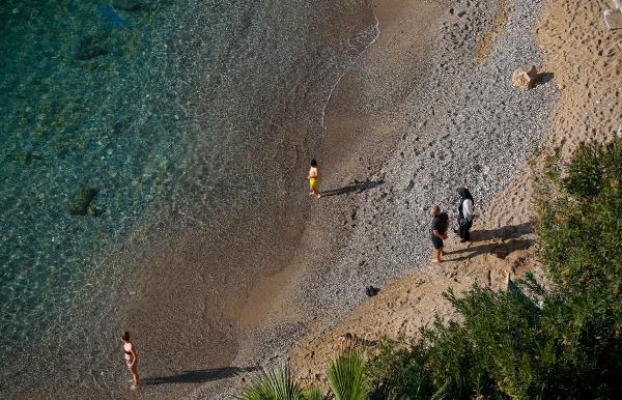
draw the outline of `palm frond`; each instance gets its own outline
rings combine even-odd
[[[302,391],[302,399],[305,400],[324,400],[327,398],[317,386],[311,386],[306,388]]]
[[[327,370],[327,375],[330,386],[337,400],[366,400],[369,390],[369,384],[365,372],[365,359],[362,352],[352,349],[348,349],[340,354],[332,363]]]
[[[258,379],[248,387],[244,389],[242,395],[237,399],[244,400],[302,400],[300,386],[294,382],[289,366],[285,364],[279,366],[269,371],[262,371]]]

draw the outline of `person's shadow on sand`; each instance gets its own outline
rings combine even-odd
[[[461,261],[469,259],[479,255],[488,254],[486,253],[492,254],[501,259],[505,258],[513,251],[526,249],[532,246],[535,242],[535,240],[527,239],[513,239],[504,243],[492,243],[484,245],[472,247],[467,247],[462,249],[446,252],[445,254],[454,256],[455,254],[469,253],[456,258],[446,259],[449,261]]]
[[[383,184],[385,180],[371,181],[367,180],[363,182],[359,182],[355,180],[353,184],[337,189],[333,189],[322,191],[322,197],[334,196],[356,192],[359,194],[365,191],[376,187]]]
[[[526,249],[530,247],[535,243],[535,239],[518,239],[524,235],[533,233],[533,227],[531,223],[525,223],[517,225],[504,227],[496,229],[475,231],[471,232],[471,242],[487,241],[491,240],[500,239],[506,241],[502,243],[492,243],[484,244],[479,246],[467,247],[449,252],[445,252],[449,255],[468,253],[462,256],[451,259],[451,261],[460,261],[472,258],[476,256],[489,253],[494,255],[501,259],[505,258],[513,251]]]
[[[509,239],[515,239],[527,234],[533,233],[534,231],[532,224],[527,222],[517,225],[507,226],[500,228],[488,230],[483,230],[471,231],[471,241],[474,242],[498,239],[508,240]]]
[[[222,368],[206,369],[185,371],[178,375],[146,378],[141,381],[146,385],[175,384],[182,383],[202,383],[231,377],[239,373],[256,371],[258,367],[248,367],[244,368],[234,367],[224,367]]]

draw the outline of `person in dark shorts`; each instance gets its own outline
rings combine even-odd
[[[443,240],[447,238],[447,231],[449,218],[446,213],[441,211],[439,206],[433,206],[430,211],[432,217],[431,232],[431,239],[433,246],[433,254],[432,263],[440,263],[443,252],[444,245]]]

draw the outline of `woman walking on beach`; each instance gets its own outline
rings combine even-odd
[[[133,380],[132,390],[138,386],[139,382],[139,377],[137,369],[137,354],[136,349],[134,345],[130,339],[130,333],[126,331],[122,336],[124,355],[125,360],[128,368],[132,374]]]
[[[310,163],[310,167],[308,175],[308,178],[311,191],[308,195],[314,196],[317,198],[321,198],[321,194],[318,188],[319,175],[317,163],[315,159],[312,159]]]
[[[461,239],[460,242],[463,243],[470,240],[470,233],[469,231],[472,226],[473,216],[473,198],[469,190],[463,187],[458,187],[457,192],[460,197],[458,208],[458,234]]]

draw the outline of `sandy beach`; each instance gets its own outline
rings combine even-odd
[[[338,43],[339,66],[309,65],[299,82],[284,82],[276,69],[255,80],[240,73],[228,78],[200,76],[184,99],[199,134],[210,129],[223,131],[220,143],[204,143],[211,151],[194,153],[169,204],[155,206],[104,264],[123,279],[104,283],[118,296],[112,306],[85,308],[84,313],[100,311],[102,320],[71,330],[77,341],[97,330],[100,350],[87,361],[97,367],[84,372],[67,367],[67,375],[84,375],[83,385],[64,385],[62,381],[18,390],[15,398],[67,398],[188,399],[232,399],[258,370],[289,359],[300,381],[325,383],[325,369],[340,344],[336,338],[347,331],[368,340],[414,333],[438,314],[448,320],[456,315],[441,295],[449,286],[459,293],[475,283],[501,291],[507,271],[519,276],[529,270],[539,274],[534,227],[532,172],[559,145],[565,157],[585,139],[606,140],[622,123],[619,82],[622,71],[622,30],[606,31],[601,11],[612,6],[608,1],[568,0],[373,0],[368,7],[347,3],[331,19],[296,28],[296,6],[279,8],[288,29],[303,29],[309,43]],[[478,216],[472,230],[473,242],[462,245],[454,235],[447,242],[448,253],[442,265],[430,265],[429,208],[436,203],[454,217],[458,186],[467,186],[475,197]],[[140,355],[141,388],[130,391],[120,347],[120,332],[131,330]],[[523,64],[538,66],[542,78],[528,91],[511,87],[512,71]],[[308,197],[306,174],[311,157],[319,162],[321,199]],[[215,105],[210,115],[201,112],[200,100],[213,97],[209,87],[218,81],[232,96]],[[260,38],[250,46],[248,67],[272,68]],[[270,103],[262,96],[264,86],[278,87],[278,99]],[[257,112],[251,121],[234,112],[237,103]],[[214,115],[230,115],[237,125],[213,125]],[[222,64],[232,56],[229,48],[211,57]],[[381,288],[378,295],[368,299],[364,288],[369,285]],[[29,359],[34,376],[48,367]],[[313,114],[313,106],[326,103],[322,115]],[[73,351],[57,355],[59,361],[77,356]],[[321,2],[322,11],[332,15],[330,2]],[[315,81],[325,86],[303,91]],[[273,65],[297,65],[290,59]],[[35,378],[15,376],[26,384]]]
[[[545,158],[557,148],[561,148],[562,160],[566,160],[579,143],[590,140],[608,140],[618,130],[622,119],[622,106],[619,102],[619,78],[622,68],[621,45],[622,33],[618,31],[607,31],[602,16],[603,11],[614,6],[608,2],[591,2],[574,0],[560,2],[544,1],[533,31],[543,55],[543,63],[539,70],[551,79],[543,85],[554,85],[559,96],[549,114],[550,126],[538,145],[540,150],[515,170],[513,180],[492,198],[473,227],[473,243],[465,247],[455,238],[449,240],[447,261],[440,266],[429,265],[407,272],[394,280],[377,296],[367,300],[337,324],[319,326],[305,335],[289,353],[302,381],[325,382],[325,369],[339,347],[338,335],[350,332],[368,340],[375,340],[384,335],[395,339],[400,332],[410,335],[416,334],[420,327],[431,324],[437,313],[447,321],[457,316],[441,294],[451,287],[457,294],[475,284],[481,285],[503,291],[507,271],[519,277],[529,270],[537,277],[542,277],[535,248],[537,237],[532,233],[536,215],[533,200],[533,171],[543,165]],[[511,5],[519,2],[497,2],[499,9],[483,38],[500,38],[508,28],[506,24],[511,15]],[[495,51],[494,45],[486,52],[489,58]]]
[[[234,363],[241,366],[255,359],[263,366],[290,356],[301,381],[323,381],[323,372],[339,343],[334,338],[348,330],[363,338],[376,339],[381,335],[395,335],[399,330],[413,334],[421,322],[430,321],[435,312],[452,315],[440,294],[450,286],[461,289],[476,281],[493,286],[501,282],[508,264],[518,271],[524,269],[535,240],[528,219],[486,214],[506,192],[548,130],[548,116],[557,94],[553,82],[544,83],[527,93],[512,88],[508,78],[515,67],[526,62],[542,64],[534,33],[538,10],[523,1],[510,8],[506,2],[484,4],[407,1],[390,1],[373,4],[381,35],[340,81],[326,112],[327,129],[318,158],[323,172],[323,189],[342,189],[344,193],[314,201],[292,267],[264,280],[251,295],[252,302],[245,307],[250,324]],[[429,267],[430,251],[427,236],[429,207],[436,202],[451,211],[454,206],[454,189],[459,185],[466,185],[476,194],[482,218],[471,250],[458,248],[457,240],[449,241],[456,260],[439,267]],[[367,300],[363,288],[370,284],[382,288],[379,296]],[[197,398],[222,398],[222,394],[212,395],[202,390]],[[241,383],[238,379],[228,393],[235,393]],[[523,200],[513,191],[509,198]],[[502,253],[502,262],[494,253]]]
[[[538,14],[530,2],[516,2],[519,7],[507,16],[513,30],[489,46],[498,49],[483,60],[474,54],[480,36],[488,31],[501,3],[482,4],[411,1],[380,1],[372,7],[381,34],[339,80],[326,109],[323,133],[308,142],[288,145],[277,150],[284,157],[297,145],[296,170],[285,164],[275,170],[274,179],[285,187],[268,189],[272,195],[259,202],[248,200],[236,208],[235,219],[230,212],[204,226],[197,222],[195,231],[185,230],[163,237],[140,264],[149,265],[149,276],[138,276],[134,289],[136,294],[127,298],[125,326],[131,326],[144,350],[145,387],[131,396],[146,397],[230,398],[245,383],[239,373],[281,361],[296,342],[308,350],[304,335],[336,325],[365,300],[364,286],[372,284],[381,288],[382,297],[394,293],[386,284],[406,272],[428,266],[430,254],[427,238],[429,206],[436,203],[449,210],[453,208],[455,187],[466,184],[477,197],[479,210],[485,210],[494,196],[509,184],[516,171],[547,133],[549,108],[556,96],[553,84],[541,85],[529,93],[513,89],[507,77],[516,66],[525,62],[542,63],[532,29]],[[304,178],[309,155],[319,160],[322,190],[328,195],[319,200],[307,197]],[[220,269],[199,266],[208,260],[231,267]],[[263,150],[254,143],[256,152],[271,154],[271,141]],[[438,294],[448,285],[431,279]],[[308,379],[309,366],[298,369]],[[213,241],[213,227],[222,241]],[[172,218],[183,217],[183,207]]]

